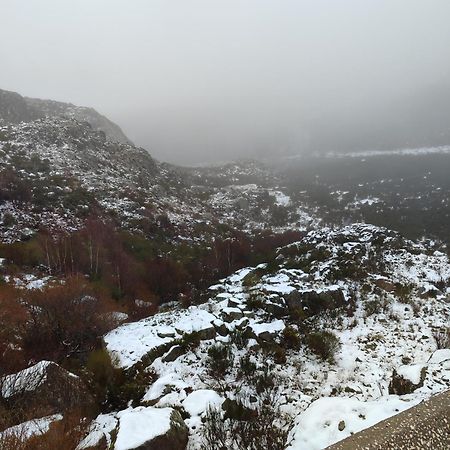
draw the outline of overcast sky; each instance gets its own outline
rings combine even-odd
[[[146,148],[158,159],[187,164],[261,154],[295,153],[333,147],[333,143],[371,146],[397,144],[398,138],[384,140],[380,137],[388,127],[397,129],[396,117],[417,106],[430,93],[440,99],[440,89],[448,89],[450,74],[450,0],[444,0],[125,0],[0,0],[0,88],[16,91],[26,96],[55,99],[93,107],[116,122],[135,143]]]

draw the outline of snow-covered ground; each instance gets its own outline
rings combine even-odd
[[[149,388],[141,401],[156,408],[178,407],[184,409],[189,416],[185,421],[190,429],[189,449],[197,449],[201,444],[201,419],[209,405],[220,405],[225,398],[233,398],[237,385],[246,399],[255,394],[254,387],[238,377],[240,358],[248,354],[258,370],[268,363],[272,365],[280,409],[292,419],[293,427],[289,436],[289,449],[308,450],[320,449],[416,404],[432,395],[450,387],[450,350],[438,350],[434,336],[435,330],[448,328],[450,313],[449,294],[450,266],[446,255],[421,243],[404,240],[396,233],[369,225],[357,224],[336,230],[326,229],[311,232],[300,242],[281,249],[277,258],[278,268],[268,269],[265,265],[244,269],[211,287],[211,298],[205,304],[158,314],[138,322],[122,325],[105,336],[106,347],[119,366],[129,368],[144,358],[149,369],[157,373],[159,379]],[[293,329],[300,337],[311,328],[332,331],[341,342],[333,361],[322,361],[304,344],[286,350],[286,362],[276,362],[273,355],[264,351],[265,343],[283,344],[284,329]],[[233,362],[220,387],[209,377],[207,367],[208,350],[217,343],[230,344]],[[391,394],[389,388],[394,370],[415,384],[422,382],[412,393],[400,396]],[[194,331],[203,335],[197,347],[186,347],[172,357],[184,337]],[[286,310],[287,302],[295,294],[304,313],[304,319],[293,319]],[[314,304],[308,303],[307,298],[330,302],[335,298],[336,306],[312,315]],[[339,272],[348,262],[355,262],[362,273]],[[245,342],[239,346],[234,337],[237,332],[247,334]],[[425,379],[419,380],[423,369]]]

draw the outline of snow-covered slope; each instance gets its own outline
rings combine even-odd
[[[312,221],[311,216],[305,211],[299,211],[299,205],[286,203],[288,199],[276,187],[276,178],[267,170],[254,164],[234,165],[227,185],[219,175],[221,169],[182,169],[155,161],[145,150],[129,144],[113,142],[106,139],[104,133],[92,129],[87,123],[68,118],[48,117],[27,123],[11,124],[0,128],[0,236],[4,242],[12,242],[43,227],[52,230],[73,231],[81,227],[85,218],[93,212],[114,219],[119,227],[134,231],[147,232],[152,229],[166,227],[166,238],[170,234],[192,240],[205,240],[205,235],[213,233],[219,223],[247,231],[257,228],[305,227]],[[278,204],[278,198],[283,198],[283,205]],[[250,177],[253,184],[245,184]]]
[[[257,407],[260,394],[254,377],[269,372],[280,411],[285,414],[284,427],[292,426],[288,439],[289,449],[320,449],[413,405],[435,393],[450,387],[450,350],[438,350],[435,335],[449,326],[450,309],[449,296],[450,266],[447,256],[425,243],[411,242],[385,229],[363,224],[357,224],[343,228],[312,231],[301,241],[281,249],[275,262],[241,270],[210,288],[210,300],[203,304],[161,313],[139,322],[122,325],[105,336],[106,347],[118,365],[129,369],[139,362],[158,375],[157,381],[149,387],[141,402],[159,408],[171,406],[183,410],[190,430],[189,449],[200,448],[202,424],[208,406],[220,407],[226,399],[238,398],[251,409]],[[219,346],[227,348],[227,366],[220,380],[211,372],[211,349]],[[410,394],[394,395],[393,371],[413,383]],[[311,337],[318,336],[323,345],[330,333],[336,337],[331,354],[323,353]],[[249,365],[254,373],[245,375]]]

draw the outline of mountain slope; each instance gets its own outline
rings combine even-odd
[[[43,365],[61,366],[77,375],[64,373],[92,395],[96,409],[89,408],[90,429],[77,436],[81,448],[105,445],[131,449],[158,439],[173,439],[167,448],[219,450],[223,448],[317,450],[409,407],[450,386],[450,262],[440,241],[408,240],[396,231],[363,223],[325,225],[322,218],[330,204],[323,201],[305,207],[308,190],[283,187],[283,175],[253,161],[201,168],[182,168],[156,161],[144,150],[126,142],[113,141],[89,123],[66,114],[71,109],[56,102],[31,100],[9,93],[0,105],[3,123],[0,127],[0,355],[0,447],[6,434],[35,418],[48,424],[51,420],[73,429],[87,420],[73,421],[70,404],[49,408],[36,385],[32,372]],[[5,378],[24,388],[18,404],[33,396],[36,404],[19,411],[5,389]],[[136,437],[134,431],[150,421],[155,420],[155,428]],[[311,169],[312,185],[320,188],[320,180]],[[349,205],[359,201],[348,196]],[[83,398],[75,389],[74,398]],[[350,209],[339,208],[342,215]]]
[[[281,194],[276,187],[277,180],[270,172],[254,163],[211,169],[182,169],[156,161],[144,150],[131,145],[107,140],[104,133],[92,129],[88,123],[69,118],[48,117],[38,120],[0,127],[0,184],[2,188],[0,195],[0,211],[3,224],[0,228],[0,234],[8,241],[20,239],[24,231],[36,231],[38,225],[42,228],[71,230],[79,228],[86,217],[94,213],[114,219],[118,226],[130,230],[145,232],[163,218],[183,238],[198,239],[209,233],[221,223],[249,230],[266,228],[268,222],[277,227],[285,227],[289,222],[299,228],[309,220],[307,214],[300,218],[294,204],[289,205],[289,199],[279,206],[278,199]],[[9,219],[5,222],[5,213]]]
[[[190,449],[209,447],[205,443],[205,428],[212,426],[208,406],[217,409],[233,439],[233,423],[240,418],[233,415],[233,401],[245,411],[247,407],[258,418],[266,393],[275,403],[279,426],[292,429],[284,441],[290,450],[318,450],[414,405],[433,394],[450,388],[450,350],[440,350],[433,336],[447,328],[450,308],[446,298],[450,292],[450,266],[447,256],[427,244],[405,240],[399,234],[363,223],[340,228],[312,231],[300,241],[280,249],[275,261],[241,270],[210,288],[208,302],[185,309],[174,308],[138,322],[125,324],[107,334],[103,340],[117,364],[130,370],[135,366],[155,374],[157,381],[149,386],[140,403],[158,408],[172,407],[182,411],[190,428]],[[99,423],[95,422],[93,434],[98,432]],[[107,417],[114,422],[117,412]],[[256,448],[264,448],[258,438]]]
[[[92,108],[76,106],[72,104],[68,103],[24,97],[17,93],[3,90],[0,89],[0,124],[27,122],[46,117],[66,117],[88,122],[94,130],[103,131],[108,139],[114,141],[124,143],[131,143],[119,126],[100,114]]]

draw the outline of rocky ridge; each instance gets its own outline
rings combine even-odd
[[[46,117],[63,117],[76,119],[81,122],[88,122],[94,130],[101,131],[106,135],[109,140],[124,143],[131,143],[119,126],[100,114],[92,108],[76,106],[72,104],[68,103],[24,97],[17,93],[0,89],[0,122],[7,124],[12,123],[29,122]]]

